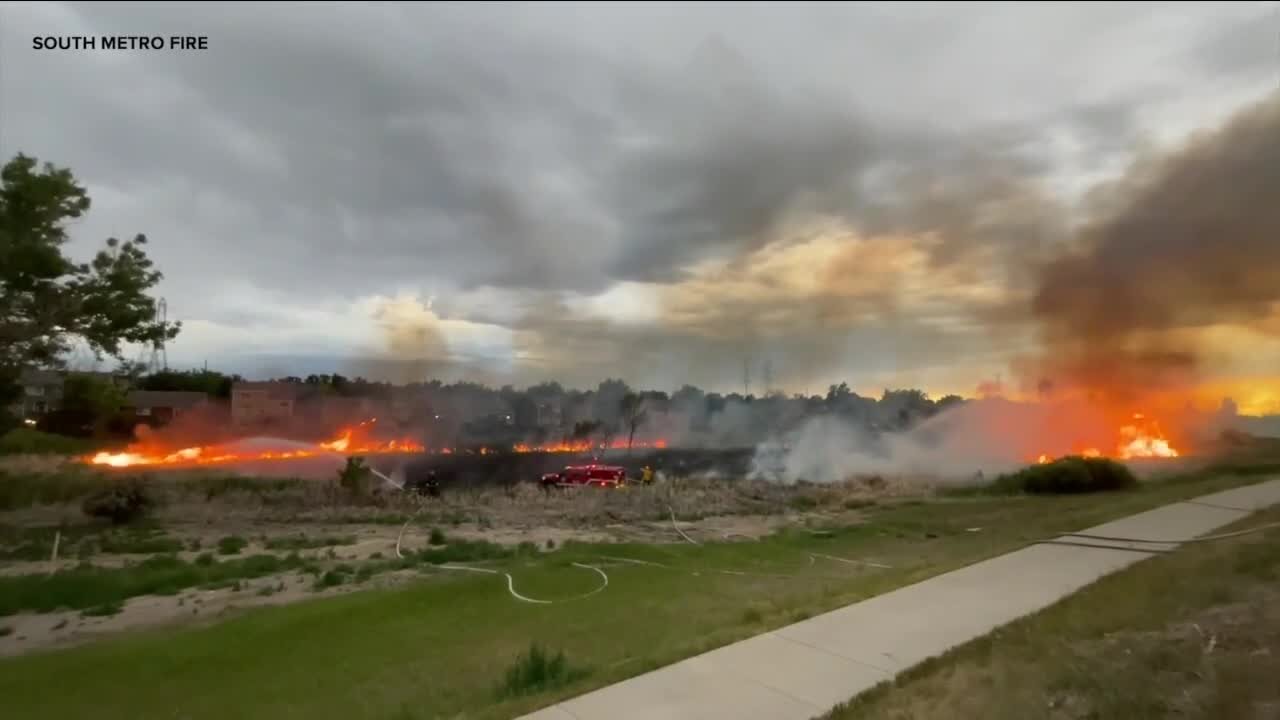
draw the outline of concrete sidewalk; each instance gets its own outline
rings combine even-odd
[[[1050,605],[1105,576],[1176,545],[1101,541],[1063,536],[1056,541],[1038,544],[951,572],[661,668],[525,716],[522,720],[655,720],[715,719],[808,720],[923,661]],[[1079,532],[1088,534],[1149,540],[1188,541],[1280,502],[1280,479],[1165,506]]]

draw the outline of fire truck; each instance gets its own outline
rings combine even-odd
[[[541,476],[540,484],[545,488],[558,487],[576,487],[581,486],[615,488],[620,488],[625,485],[626,473],[624,467],[605,465],[592,464],[577,466],[566,466],[563,471],[556,473],[549,473]]]

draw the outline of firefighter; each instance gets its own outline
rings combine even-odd
[[[642,468],[641,477],[641,481],[643,485],[652,485],[654,478],[654,472],[650,466],[647,465]]]

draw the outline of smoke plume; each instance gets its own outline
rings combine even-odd
[[[1280,304],[1280,94],[1237,114],[1222,129],[1193,137],[1183,149],[1164,158],[1137,162],[1120,181],[1094,191],[1103,210],[1080,231],[1074,251],[1042,266],[1031,307],[1042,333],[1042,355],[1023,369],[1032,384],[1050,378],[1057,384],[1090,389],[1118,402],[1139,391],[1177,387],[1194,380],[1207,355],[1204,333],[1213,326],[1231,325],[1275,333]]]

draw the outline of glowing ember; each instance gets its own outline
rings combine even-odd
[[[1147,418],[1143,413],[1133,413],[1132,422],[1121,427],[1119,433],[1120,438],[1113,456],[1120,459],[1151,458],[1179,458],[1179,452],[1173,448],[1163,434],[1157,422]],[[1088,447],[1072,454],[1090,458],[1098,458],[1104,455],[1098,448]],[[1045,465],[1055,458],[1046,454],[1040,454],[1037,459],[1037,463]]]

